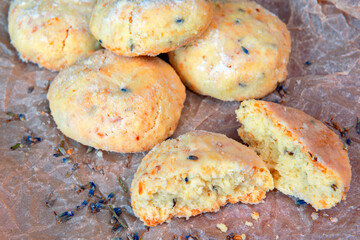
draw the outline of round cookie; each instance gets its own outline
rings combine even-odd
[[[287,65],[291,48],[291,41],[289,32],[284,24],[274,15],[255,2],[234,0],[227,0],[223,1],[215,1],[214,15],[213,20],[207,31],[195,41],[168,54],[170,62],[179,74],[185,85],[195,92],[227,101],[250,99],[263,97],[274,90],[279,82],[283,81],[287,75]]]
[[[240,202],[255,204],[265,198],[265,194],[274,187],[271,175],[265,164],[256,154],[253,150],[240,143],[228,138],[224,135],[202,131],[195,131],[183,135],[177,138],[165,141],[153,148],[143,159],[138,168],[131,185],[131,203],[135,214],[148,226],[154,226],[170,219],[174,216],[187,218],[207,211],[216,211],[228,202],[233,203]]]
[[[153,146],[169,137],[175,130],[180,117],[185,97],[185,88],[171,66],[159,58],[140,57],[130,58],[119,56],[106,50],[99,50],[80,60],[71,66],[62,70],[51,84],[47,97],[50,105],[51,113],[58,127],[65,135],[86,145],[105,150],[126,153],[150,150]]]
[[[205,31],[211,22],[213,10],[212,2],[208,0],[169,0],[165,1],[161,0],[145,0],[141,1],[123,0],[99,0],[96,5],[92,14],[90,25],[91,31],[104,47],[120,55],[131,56],[147,55],[154,56],[162,53],[171,51],[191,41]]]
[[[81,56],[82,56],[101,47],[89,31],[88,24],[92,10],[97,0],[82,0],[76,1],[54,0],[39,0],[35,1],[29,0],[13,0],[10,5],[8,19],[8,29],[12,45],[16,48],[21,59],[26,62],[29,61],[36,63],[43,67],[53,70],[59,70],[75,62]]]
[[[296,109],[269,102],[253,100],[242,101],[240,108],[236,111],[237,117],[242,125],[238,132],[241,138],[258,152],[260,156],[267,164],[273,176],[275,187],[285,194],[294,196],[303,200],[310,204],[316,209],[326,209],[334,206],[344,198],[350,186],[351,170],[348,155],[339,137],[322,123],[301,111]]]

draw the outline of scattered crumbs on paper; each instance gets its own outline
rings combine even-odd
[[[226,233],[228,229],[226,225],[222,223],[218,224],[216,226],[220,231],[225,233],[225,231]]]
[[[338,218],[334,217],[330,217],[330,221],[333,223],[334,223],[338,222]]]
[[[313,212],[311,215],[311,217],[313,220],[317,220],[319,218],[319,214],[317,212]]]
[[[99,150],[99,151],[96,152],[96,155],[101,158],[103,157],[103,152]]]
[[[258,212],[253,212],[251,215],[252,219],[258,221],[258,220],[260,216]]]
[[[246,221],[245,224],[245,225],[250,227],[254,225],[252,224],[254,223]]]

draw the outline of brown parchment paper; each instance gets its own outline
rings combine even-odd
[[[121,216],[130,227],[129,231],[123,231],[119,236],[126,240],[126,233],[144,233],[143,239],[171,239],[175,236],[184,238],[190,234],[197,235],[201,239],[225,239],[228,233],[246,234],[247,239],[360,239],[360,136],[353,127],[342,140],[349,138],[352,143],[349,147],[349,154],[352,167],[352,176],[351,187],[346,199],[332,209],[318,212],[319,218],[313,221],[311,214],[316,211],[308,205],[296,206],[294,200],[276,191],[269,192],[264,202],[258,205],[234,204],[223,207],[217,213],[208,213],[193,217],[188,220],[176,218],[169,223],[148,229],[131,212],[129,195],[123,192],[117,180],[120,175],[129,189],[135,171],[145,153],[133,154],[123,154],[103,152],[94,152],[86,154],[86,147],[62,135],[48,113],[48,104],[46,94],[49,83],[57,74],[33,65],[22,63],[10,43],[7,31],[7,15],[9,0],[0,2],[0,184],[0,239],[112,239],[109,211],[104,210],[96,214],[90,213],[87,208],[77,212],[71,220],[63,224],[56,224],[52,211],[61,212],[72,209],[86,198],[87,192],[77,194],[71,188],[73,184],[84,184],[92,180],[105,195],[116,190],[115,206],[122,207],[124,212]],[[264,99],[277,102],[300,109],[325,123],[332,118],[343,127],[352,127],[360,115],[360,4],[358,0],[271,0],[259,0],[258,2],[277,15],[287,24],[292,36],[292,51],[288,67],[289,75],[284,85],[290,92],[281,99],[276,91]],[[240,126],[236,121],[234,111],[238,106],[238,102],[223,102],[187,91],[187,97],[178,128],[174,135],[177,136],[191,130],[199,129],[223,133],[239,141],[236,130]],[[103,166],[104,175],[92,171],[83,163],[70,179],[64,177],[73,165],[62,162],[62,157],[54,158],[55,149],[63,139],[73,152],[71,157],[81,163],[85,161],[95,166]],[[23,148],[13,151],[8,149],[31,132],[36,137],[41,137],[43,141],[28,148]],[[24,113],[27,121],[16,121],[6,122],[10,117],[5,112]],[[45,206],[45,198],[52,191],[57,199],[52,209]],[[224,223],[229,229],[227,233],[220,232],[215,225],[219,223]],[[258,221],[252,219],[250,214],[255,211],[261,215]],[[252,222],[254,226],[246,226],[245,221]],[[30,87],[34,87],[34,91],[28,91]]]

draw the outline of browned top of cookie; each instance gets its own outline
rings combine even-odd
[[[120,152],[137,152],[150,150],[154,146],[169,137],[174,131],[178,123],[185,98],[185,88],[171,66],[159,58],[139,57],[130,58],[117,55],[107,50],[99,50],[78,61],[69,67],[62,70],[51,84],[47,95],[52,115],[59,129],[67,136],[78,141],[83,144],[104,150]]]
[[[349,190],[351,177],[351,168],[347,152],[344,147],[338,136],[321,122],[301,111],[290,107],[286,107],[276,103],[261,101],[256,101],[265,108],[275,123],[285,126],[288,131],[288,135],[303,145],[315,162],[319,163],[318,167],[325,167],[339,174],[339,176],[343,179],[344,183],[345,192]]]

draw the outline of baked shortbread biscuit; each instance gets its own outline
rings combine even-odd
[[[8,19],[8,29],[10,36],[11,42],[18,52],[21,59],[26,62],[29,61],[36,63],[43,67],[53,70],[59,70],[73,63],[81,56],[100,48],[100,45],[90,32],[88,25],[92,10],[97,0],[81,0],[77,1],[57,0],[13,0],[10,5]]]
[[[221,134],[199,131],[195,131],[183,135],[175,139],[165,141],[153,148],[144,158],[138,168],[131,185],[131,201],[134,212],[146,225],[153,226],[169,220],[174,216],[187,218],[204,212],[215,211],[229,202],[233,203],[240,202],[255,204],[264,199],[267,191],[273,189],[273,181],[270,173],[265,164],[256,154],[253,150]]]
[[[120,55],[132,56],[147,55],[153,56],[162,53],[171,51],[191,41],[205,31],[212,19],[213,7],[211,1],[207,0],[151,0],[136,1],[128,0],[99,0],[94,9],[90,23],[90,28],[95,37],[101,42],[102,46]]]
[[[275,187],[285,194],[294,196],[303,200],[310,204],[316,209],[327,209],[334,206],[343,199],[350,186],[351,172],[351,168],[346,150],[336,134],[329,129],[321,122],[315,119],[301,111],[296,109],[269,102],[253,100],[243,101],[240,107],[236,112],[238,120],[242,125],[238,131],[241,138],[258,152],[261,158],[265,161],[273,176]]]
[[[290,34],[285,24],[274,15],[253,1],[231,0],[224,1],[215,1],[214,16],[212,23],[206,32],[194,42],[190,43],[183,47],[169,53],[170,62],[179,74],[185,85],[195,92],[201,94],[227,101],[240,100],[263,97],[275,89],[278,82],[282,82],[287,77],[287,65],[291,48]]]
[[[78,141],[83,144],[100,149],[119,152],[137,152],[149,150],[155,145],[170,136],[176,128],[182,109],[185,98],[185,88],[171,66],[159,58],[140,57],[130,58],[119,56],[106,50],[100,50],[62,70],[51,84],[47,97],[50,105],[51,113],[59,129],[67,136]]]

